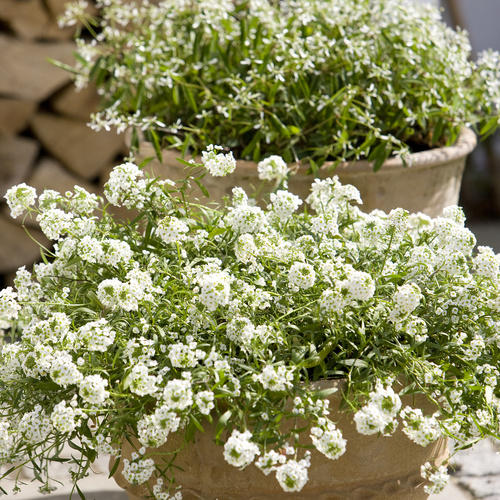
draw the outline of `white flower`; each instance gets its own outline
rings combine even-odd
[[[84,401],[92,405],[98,406],[103,404],[109,396],[109,392],[104,389],[108,385],[108,381],[104,379],[99,375],[88,375],[79,383],[79,394]]]
[[[209,145],[206,151],[202,152],[202,162],[205,167],[212,176],[224,176],[233,172],[236,167],[236,161],[233,156],[232,152],[227,154],[219,153],[217,155],[216,151],[221,150],[222,146]]]
[[[271,212],[272,217],[277,219],[284,224],[299,207],[303,202],[299,197],[287,191],[279,190],[277,192],[270,195],[271,204],[267,207]]]
[[[24,183],[9,188],[4,196],[11,211],[11,217],[16,218],[24,213],[26,209],[35,203],[37,196],[35,188],[29,186]]]
[[[251,321],[247,318],[237,315],[227,324],[226,329],[226,333],[228,338],[232,341],[238,344],[243,345],[249,345],[252,341],[256,335],[256,331],[255,327]]]
[[[439,422],[434,415],[429,417],[424,416],[422,410],[418,408],[414,409],[408,406],[400,412],[400,415],[403,420],[403,432],[414,442],[424,447],[430,443],[436,441],[442,434],[441,428]]]
[[[9,423],[4,421],[0,421],[0,461],[6,460],[10,456],[11,446],[9,431]]]
[[[76,428],[77,424],[76,418],[80,413],[70,406],[66,406],[66,401],[62,401],[55,406],[50,417],[50,419],[55,429],[60,432],[69,434]]]
[[[87,346],[90,351],[96,351],[105,352],[113,343],[115,339],[116,333],[109,325],[105,318],[101,318],[100,320],[87,323],[78,330],[77,337],[83,344]]]
[[[432,484],[424,486],[424,491],[428,494],[438,494],[442,492],[447,484],[449,479],[449,475],[446,466],[433,467],[428,461],[425,464],[421,466],[421,475],[424,479],[428,479],[428,481]]]
[[[256,461],[255,465],[266,475],[275,470],[278,464],[284,464],[286,461],[286,456],[273,450],[267,452]]]
[[[290,170],[287,165],[285,161],[279,156],[273,155],[259,162],[257,167],[259,179],[263,180],[280,182],[286,179]]]
[[[165,407],[171,410],[181,411],[193,406],[193,392],[190,380],[175,379],[173,380],[169,380],[163,392],[163,399]]]
[[[52,424],[40,405],[36,405],[33,411],[25,413],[20,420],[18,427],[18,431],[22,436],[26,442],[33,444],[42,443],[52,431]]]
[[[117,206],[122,206],[122,204],[130,208],[136,204],[144,201],[144,196],[141,192],[145,189],[145,184],[142,178],[144,174],[135,164],[128,162],[121,165],[116,166],[110,174],[108,182],[104,185],[104,193],[110,204]]]
[[[206,391],[201,391],[195,394],[195,402],[198,408],[202,414],[209,415],[211,410],[214,408],[214,393],[209,390],[204,390]]]
[[[71,228],[71,223],[74,217],[72,213],[67,213],[58,208],[53,208],[37,216],[37,221],[39,222],[40,228],[47,238],[51,240],[57,240]]]
[[[50,377],[59,385],[66,387],[69,385],[78,384],[83,380],[83,376],[78,369],[77,365],[73,362],[71,357],[68,352],[56,351],[54,355],[50,368]]]
[[[224,446],[224,458],[229,464],[240,468],[244,468],[253,462],[255,455],[260,454],[258,446],[250,441],[252,434],[249,430],[242,433],[237,430],[233,430],[232,434],[228,439]]]
[[[293,375],[293,368],[288,368],[282,365],[278,366],[277,368],[270,365],[264,367],[261,373],[257,375],[253,375],[253,379],[260,382],[265,389],[277,392],[285,390],[292,385]]]
[[[16,301],[17,293],[13,291],[12,287],[8,287],[1,290],[0,293],[0,320],[7,320],[16,319],[21,308],[20,304]]]
[[[159,382],[158,377],[150,374],[147,366],[143,364],[138,364],[133,367],[129,376],[130,378],[130,391],[140,396],[155,394],[158,389],[157,383]]]
[[[167,216],[160,221],[158,225],[157,230],[158,234],[163,241],[168,244],[173,243],[179,243],[186,240],[186,234],[189,230],[189,227],[182,221],[176,217],[172,216]]]
[[[338,458],[344,454],[346,450],[346,445],[347,441],[342,437],[342,433],[331,421],[327,421],[326,429],[318,427],[312,427],[311,430],[310,436],[315,447],[319,451],[327,457],[333,460]]]
[[[277,467],[276,472],[276,477],[283,490],[287,492],[300,492],[308,480],[308,472],[307,470],[310,465],[309,460],[303,459],[298,462],[295,460],[289,460],[284,464]]]
[[[231,278],[226,271],[221,271],[203,275],[197,280],[201,286],[201,292],[199,298],[201,303],[205,305],[209,311],[213,311],[217,309],[217,307],[226,305],[229,303]]]
[[[122,474],[127,481],[131,484],[143,484],[151,477],[155,470],[155,465],[153,459],[149,458],[150,459],[137,459],[130,461],[127,459],[123,459],[124,466],[122,472]]]
[[[316,278],[316,274],[312,265],[305,263],[299,262],[295,262],[291,267],[288,273],[288,280],[291,286],[295,286],[303,289],[307,289],[313,286],[315,282]]]

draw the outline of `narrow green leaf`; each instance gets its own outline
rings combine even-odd
[[[183,93],[190,106],[193,111],[197,113],[198,111],[198,107],[195,99],[191,90],[187,85],[183,85],[182,88]]]
[[[194,181],[198,186],[206,198],[210,198],[210,195],[207,189],[199,180],[195,178]]]
[[[216,426],[216,431],[215,436],[216,440],[218,440],[222,434],[222,432],[226,429],[226,425],[232,414],[231,410],[227,410],[219,419]]]
[[[241,154],[241,155],[244,159],[253,149],[260,140],[262,134],[260,130],[258,130],[252,139],[244,149]]]
[[[120,462],[120,456],[114,459],[115,461],[113,465],[113,466],[109,472],[109,474],[108,478],[112,478],[115,473],[116,472]]]

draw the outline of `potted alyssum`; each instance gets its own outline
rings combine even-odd
[[[423,210],[436,215],[445,206],[431,207],[433,197],[456,204],[465,157],[475,145],[474,134],[465,132],[452,156],[462,158],[453,169],[448,167],[452,158],[446,153],[415,157],[412,153],[453,145],[466,126],[485,136],[498,128],[498,106],[500,102],[499,54],[489,51],[480,54],[477,62],[473,62],[467,33],[453,30],[444,23],[437,7],[400,0],[226,0],[219,2],[165,0],[158,2],[98,2],[99,13],[95,18],[85,13],[82,1],[73,5],[61,23],[82,23],[88,29],[77,40],[76,65],[66,68],[74,74],[77,89],[94,82],[103,98],[103,109],[93,117],[92,128],[133,129],[132,145],[137,148],[142,134],[152,146],[141,148],[144,156],[158,154],[174,169],[178,153],[161,153],[162,148],[175,148],[184,154],[198,154],[207,143],[221,144],[239,160],[260,161],[278,154],[301,171],[291,182],[290,189],[305,198],[310,181],[306,176],[303,187],[297,184],[307,171],[326,177],[334,166],[342,181],[359,185],[366,205],[387,210],[402,206],[412,211]],[[242,183],[257,185],[256,165],[243,162],[238,164]],[[379,170],[389,157],[391,164],[366,182],[358,171]],[[212,186],[211,195],[229,193],[231,188],[223,182]],[[415,178],[417,165],[424,162],[422,178]],[[390,205],[384,203],[399,192],[403,193]],[[445,165],[433,175],[430,165]],[[403,174],[409,189],[397,183]],[[403,165],[414,165],[403,173]],[[371,191],[370,184],[381,182]],[[424,199],[418,200],[419,189]]]
[[[14,216],[36,215],[43,233],[54,242],[54,251],[42,249],[43,263],[18,271],[13,286],[0,291],[3,343],[0,353],[0,463],[33,467],[45,493],[54,489],[46,465],[60,460],[74,463],[73,479],[77,484],[100,453],[112,453],[111,474],[126,488],[131,499],[252,498],[369,498],[423,498],[447,484],[445,437],[452,436],[458,449],[490,436],[499,439],[498,363],[500,306],[499,257],[487,246],[473,253],[476,239],[464,225],[464,214],[458,206],[447,207],[443,216],[434,219],[397,209],[388,214],[361,212],[358,190],[333,178],[313,182],[307,202],[286,190],[287,169],[284,161],[261,165],[259,176],[278,182],[266,210],[251,204],[242,188],[235,188],[225,207],[213,208],[189,201],[190,178],[203,185],[203,175],[221,176],[235,169],[234,157],[211,145],[202,155],[202,164],[189,163],[186,181],[150,179],[131,161],[112,170],[103,200],[79,187],[64,194],[49,190],[38,194],[25,183],[11,188],[5,196]],[[130,218],[122,221],[111,213],[112,206],[130,208]],[[78,450],[71,459],[59,457],[64,444]],[[398,447],[388,454],[389,466],[383,471],[385,445]]]

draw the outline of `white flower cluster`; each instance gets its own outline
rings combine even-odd
[[[236,161],[233,156],[232,152],[225,154],[216,152],[223,149],[221,146],[209,145],[202,154],[202,162],[205,167],[212,176],[224,176],[233,172],[236,167]]]
[[[249,465],[260,452],[259,446],[249,440],[252,438],[252,433],[248,430],[242,433],[234,429],[231,435],[226,442],[224,446],[224,458],[229,464],[239,468],[243,468]]]
[[[311,439],[317,450],[324,454],[327,457],[334,460],[345,454],[347,441],[343,438],[340,430],[328,419],[326,425],[319,427],[311,427]]]
[[[287,387],[291,387],[293,378],[293,369],[288,369],[282,365],[275,367],[269,365],[264,367],[264,368],[260,374],[254,374],[253,379],[260,382],[264,388],[264,389],[272,391],[283,391],[287,389]]]
[[[369,435],[381,433],[385,435],[389,435],[393,433],[398,424],[396,418],[401,407],[401,401],[399,397],[390,386],[384,387],[382,383],[378,381],[375,391],[370,393],[368,403],[355,413],[354,418],[358,432],[365,435]]]
[[[295,262],[291,267],[288,273],[288,279],[290,286],[298,291],[300,289],[306,289],[310,288],[314,285],[316,278],[316,273],[313,266],[307,263]]]
[[[424,447],[430,443],[436,441],[442,434],[441,426],[435,415],[428,417],[424,416],[422,410],[418,408],[415,409],[407,406],[400,412],[400,416],[403,420],[403,432],[414,442]]]
[[[17,218],[25,212],[27,208],[34,204],[37,197],[35,188],[28,186],[24,183],[22,183],[7,190],[5,197],[8,205],[11,211],[11,215],[13,218]]]
[[[421,476],[432,484],[424,486],[424,491],[428,494],[438,494],[442,492],[447,484],[449,479],[446,466],[433,467],[428,461],[425,464],[421,466]]]
[[[146,459],[140,459],[138,453],[133,453],[131,461],[127,459],[123,459],[123,465],[124,463],[122,474],[129,483],[134,484],[143,484],[151,477],[155,470],[154,460],[150,458]]]
[[[230,464],[241,468],[253,463],[266,474],[273,472],[284,491],[300,492],[307,481],[310,461],[300,445],[288,445],[288,423],[295,419],[310,422],[311,448],[331,459],[341,457],[348,445],[329,412],[329,390],[318,390],[312,381],[324,375],[349,378],[346,408],[358,408],[353,417],[360,435],[392,434],[399,422],[408,438],[425,447],[448,432],[463,444],[488,433],[498,436],[500,316],[499,257],[486,247],[472,254],[473,238],[465,231],[462,212],[453,206],[437,219],[401,212],[365,214],[349,202],[357,200],[356,192],[335,180],[315,181],[310,199],[315,213],[297,211],[296,197],[279,190],[267,210],[252,205],[242,188],[234,189],[232,203],[220,210],[192,205],[173,191],[133,167],[120,165],[107,189],[113,201],[136,208],[143,202],[142,215],[124,224],[96,205],[93,197],[78,189],[73,193],[44,192],[26,212],[45,218],[47,232],[57,237],[53,253],[31,273],[21,267],[12,286],[0,291],[0,319],[3,328],[0,351],[0,463],[37,454],[50,456],[53,442],[76,438],[89,457],[99,453],[116,453],[125,433],[151,449],[125,462],[124,477],[135,484],[154,477],[175,478],[176,462],[152,462],[156,446],[176,446],[172,433],[189,436],[212,420],[219,431],[234,429],[221,452]],[[441,404],[442,415],[426,415],[418,408],[402,407],[400,396],[409,390]],[[157,484],[156,498],[166,500],[177,485],[170,483]]]
[[[273,155],[260,161],[257,167],[259,179],[263,180],[272,181],[276,181],[277,184],[287,179],[288,175],[290,171],[287,164],[280,156]]]

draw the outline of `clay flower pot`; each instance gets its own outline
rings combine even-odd
[[[330,460],[314,449],[311,456],[311,465],[308,471],[309,481],[301,491],[296,493],[284,493],[273,473],[266,475],[252,464],[241,471],[225,462],[223,455],[223,447],[214,443],[215,424],[205,424],[205,433],[197,432],[193,443],[182,449],[176,457],[175,483],[180,485],[183,500],[387,500],[425,500],[429,496],[424,490],[425,481],[421,477],[420,468],[426,461],[440,466],[449,456],[446,438],[441,438],[425,447],[413,443],[402,431],[400,425],[392,436],[362,435],[357,432],[351,413],[338,411],[342,398],[342,387],[346,387],[344,380],[334,381],[322,381],[315,384],[318,389],[337,387],[338,391],[329,397],[331,414],[330,418],[342,432],[347,442],[347,452],[336,460]],[[130,500],[145,500],[150,494],[147,484],[130,485],[121,474],[124,465],[121,461],[114,475],[117,484],[125,490]],[[171,434],[165,445],[155,450],[149,449],[156,461],[161,463],[172,458],[172,452],[183,444],[183,435]],[[425,415],[431,415],[437,408],[422,396],[403,396],[402,404],[421,408]],[[122,459],[129,458],[141,445],[135,439],[136,448],[125,439],[122,446]],[[308,444],[308,439],[301,433],[301,444]],[[149,481],[151,488],[156,482],[155,475]],[[110,464],[111,470],[115,463],[113,457]],[[298,422],[299,427],[305,422]]]
[[[359,189],[363,203],[362,210],[366,212],[378,209],[388,212],[395,208],[401,207],[411,212],[422,212],[432,217],[441,215],[443,208],[458,203],[460,188],[467,155],[473,150],[477,142],[476,135],[469,129],[464,129],[452,147],[444,147],[411,154],[410,159],[411,166],[405,167],[401,159],[394,157],[387,160],[378,172],[373,172],[372,162],[363,161],[342,163],[333,171],[331,163],[325,163],[318,173],[318,177],[323,178],[337,175],[342,184],[352,184]],[[235,185],[242,187],[250,194],[263,183],[258,177],[256,162],[237,160],[237,170],[230,177],[214,178],[205,178],[204,183],[210,194],[211,200],[220,201],[224,195],[230,194]],[[156,158],[147,166],[155,175],[175,180],[184,178],[184,166],[176,160],[181,156],[177,151],[171,150],[162,152],[163,160],[161,164]],[[298,167],[292,164],[291,168],[294,172],[289,182],[289,190],[304,199],[308,196],[313,177],[307,173],[307,166]],[[141,142],[139,160],[155,157],[154,147],[149,143]],[[261,192],[271,191],[273,185],[269,184]],[[195,196],[203,197],[201,192],[194,190]]]

